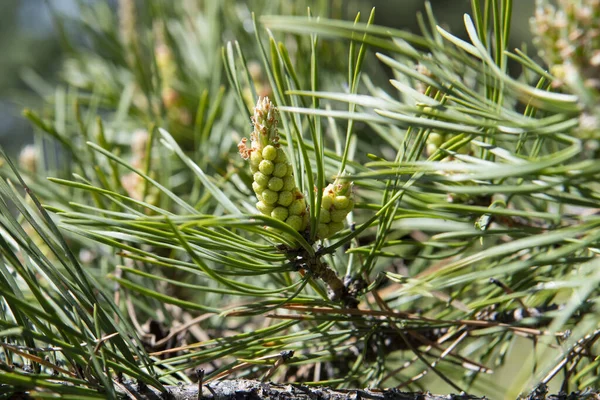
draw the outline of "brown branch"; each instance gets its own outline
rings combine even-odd
[[[221,400],[236,399],[258,400],[263,399],[282,399],[292,400],[325,399],[334,400],[359,399],[413,400],[483,400],[484,398],[464,394],[454,395],[435,395],[428,393],[405,392],[395,389],[378,390],[370,389],[340,389],[336,390],[324,387],[316,387],[297,384],[280,384],[263,382],[251,380],[223,380],[202,385],[202,392],[200,397],[197,384],[170,386],[166,387],[170,394],[166,396],[154,389],[146,387],[139,387],[134,384],[124,384],[125,388],[139,400],[180,400],[217,399]]]
[[[126,398],[140,400],[194,400],[201,399],[236,400],[240,399],[251,400],[270,399],[293,400],[325,399],[332,400],[378,399],[393,400],[484,400],[488,397],[481,397],[465,394],[434,395],[428,392],[404,392],[397,389],[387,389],[383,390],[371,389],[331,389],[326,387],[308,386],[300,384],[281,384],[239,379],[240,380],[229,380],[217,381],[202,385],[194,384],[171,386],[166,386],[168,393],[164,394],[155,389],[143,385],[139,386],[131,382],[123,383],[121,389]],[[569,394],[563,393],[548,395],[546,386],[541,384],[523,400],[556,400],[597,399],[600,394],[598,390],[587,389]],[[199,386],[202,392],[199,396]]]

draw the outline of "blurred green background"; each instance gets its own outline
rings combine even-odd
[[[1,0],[0,5],[0,73],[0,144],[11,153],[17,151],[24,143],[32,140],[32,128],[20,115],[23,106],[35,107],[41,104],[45,91],[52,90],[52,86],[56,79],[62,53],[49,9],[42,0]],[[54,1],[57,8],[68,15],[76,12],[75,1],[67,0]]]
[[[25,106],[36,109],[42,105],[44,96],[53,94],[56,83],[60,83],[59,76],[61,61],[65,51],[60,44],[60,34],[53,20],[53,14],[50,10],[68,18],[78,19],[78,3],[84,0],[1,0],[0,5],[0,84],[0,145],[11,154],[15,154],[24,144],[32,140],[33,131],[29,123],[21,117],[21,111]],[[360,10],[366,14],[372,6],[376,7],[376,24],[405,29],[418,33],[416,13],[425,9],[425,2],[421,0],[344,0],[340,2],[350,10]],[[470,0],[431,0],[432,5],[439,22],[454,32],[463,33],[462,15],[470,10]],[[524,41],[529,41],[528,18],[533,14],[534,0],[515,2],[515,10],[513,18],[513,46],[518,46]],[[118,0],[86,0],[89,2],[106,1],[116,10]],[[70,31],[65,32],[72,37],[77,37],[77,32]]]

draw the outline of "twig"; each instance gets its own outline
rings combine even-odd
[[[202,395],[203,384],[205,371],[203,370],[205,369],[198,369],[196,372],[198,380],[198,387],[197,400],[201,400],[203,396]]]
[[[361,399],[411,400],[483,400],[484,398],[464,394],[454,395],[437,395],[426,393],[403,392],[396,389],[377,390],[365,389],[334,390],[326,387],[314,387],[298,384],[279,384],[248,380],[226,380],[213,382],[204,386],[212,393],[208,395],[203,395],[202,399],[217,399],[221,400],[238,399],[284,399],[291,400],[300,399],[305,400],[326,398],[332,400]],[[198,384],[189,384],[188,385],[166,386],[169,393],[168,400],[189,400],[198,398]],[[133,383],[125,384],[128,391],[141,400],[154,400],[165,399],[159,391],[150,388],[138,389]]]

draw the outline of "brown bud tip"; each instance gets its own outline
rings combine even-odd
[[[252,149],[248,148],[247,144],[247,138],[242,138],[240,142],[238,144],[238,150],[242,158],[246,160],[250,157],[250,152],[251,154]]]

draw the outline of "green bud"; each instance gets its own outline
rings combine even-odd
[[[278,148],[277,151],[277,156],[275,160],[275,162],[280,163],[284,163],[284,165],[287,161],[287,157],[284,150],[280,148]]]
[[[256,203],[256,207],[261,213],[266,215],[270,215],[274,208],[273,206],[266,204],[262,201],[260,201]]]
[[[304,198],[303,198],[293,201],[292,203],[288,208],[290,215],[301,215],[306,209],[306,204]]]
[[[277,177],[273,177],[269,179],[268,184],[268,188],[276,192],[278,192],[282,189],[284,184],[282,179]]]
[[[266,187],[268,184],[270,177],[261,172],[256,172],[253,176],[254,182],[261,186]]]
[[[285,220],[286,224],[287,224],[295,230],[298,231],[302,231],[303,221],[301,217],[297,215],[291,215]]]
[[[276,159],[277,155],[277,150],[274,146],[270,145],[267,145],[262,151],[262,155],[263,159],[272,161]]]
[[[324,209],[328,210],[332,207],[333,199],[329,196],[323,196],[322,199],[321,207]]]
[[[276,164],[275,162],[275,167],[273,172],[273,176],[281,178],[285,177],[287,173],[288,168],[286,164],[277,162]]]
[[[254,126],[253,136],[252,140],[256,142],[259,148],[263,148],[272,143],[278,140],[277,128],[278,114],[276,108],[268,98],[264,97],[265,98],[259,98],[254,109],[254,114],[252,119]]]
[[[255,193],[257,194],[261,194],[266,188],[265,186],[261,185],[257,182],[253,182],[252,187]]]
[[[439,146],[434,145],[436,144],[431,144],[431,143],[426,145],[426,153],[427,155],[431,155],[435,153],[438,150]]]
[[[272,217],[279,220],[284,221],[288,218],[288,209],[284,207],[278,206],[280,207],[275,207],[271,213],[271,217]]]
[[[251,152],[250,157],[250,162],[251,166],[255,166],[258,167],[258,166],[263,159],[261,153],[258,151],[255,150]]]
[[[342,180],[338,177],[333,183],[327,186],[325,190],[325,194],[332,195],[333,197],[338,196],[352,196],[352,183],[347,181]]]
[[[294,197],[290,191],[282,191],[279,193],[278,204],[282,206],[287,207],[294,201]]]
[[[333,209],[330,214],[331,218],[331,221],[336,222],[342,222],[345,218],[348,213],[346,210],[341,210]],[[264,196],[264,191],[263,193],[263,198]]]
[[[272,161],[266,160],[264,160],[260,162],[259,167],[259,171],[266,175],[270,175],[273,173],[274,169],[274,165]]]
[[[430,133],[427,138],[426,143],[435,145],[437,147],[441,146],[444,142],[444,135],[437,133]]]
[[[346,209],[350,203],[349,197],[345,196],[336,196],[336,197],[332,199],[332,203],[335,209],[342,210],[342,209]]]
[[[252,173],[253,174],[259,171],[258,165],[259,164],[255,165],[251,163],[250,165],[250,169]]]
[[[283,186],[282,190],[287,191],[292,191],[296,186],[295,181],[293,176],[286,176],[283,181]]]
[[[269,205],[273,205],[277,202],[278,198],[278,196],[277,192],[275,192],[269,189],[266,189],[262,192],[263,202]]]
[[[321,223],[319,223],[317,229],[317,236],[321,238],[325,238],[328,236],[329,232],[329,228],[327,224]]]
[[[322,208],[320,212],[320,217],[319,222],[322,223],[326,224],[330,222],[331,220],[331,218],[329,210],[325,209]]]

